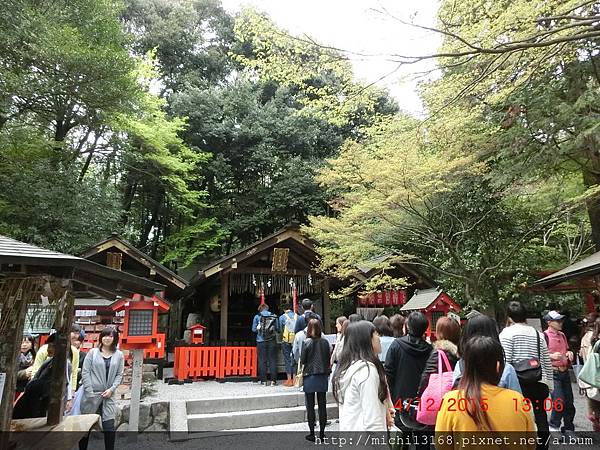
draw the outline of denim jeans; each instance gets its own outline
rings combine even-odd
[[[574,400],[573,395],[569,371],[562,372],[554,371],[554,389],[551,396],[553,401],[553,405],[556,405],[556,399],[561,399],[564,406],[563,410],[559,412],[553,407],[549,421],[549,425],[554,428],[560,428],[562,419],[564,422],[564,430],[570,430],[574,431],[574,424],[573,422],[575,414]]]
[[[271,375],[271,381],[277,381],[277,344],[275,339],[257,343],[258,361],[258,377],[261,382],[267,382],[267,372],[269,371]]]
[[[293,358],[291,354],[292,350],[292,343],[282,342],[282,351],[285,363],[286,373],[288,375],[295,375],[295,366]]]

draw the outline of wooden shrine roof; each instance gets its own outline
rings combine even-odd
[[[89,259],[101,253],[114,247],[144,266],[151,272],[156,273],[161,279],[168,282],[178,289],[183,290],[189,285],[186,280],[146,254],[134,247],[133,245],[116,234],[113,234],[112,236],[92,246],[80,255],[84,258]]]
[[[164,289],[164,285],[124,272],[118,271],[82,258],[45,249],[0,235],[0,259],[1,275],[27,276],[38,275],[52,275],[72,280],[84,286],[91,291],[99,295],[131,294],[139,292],[151,295]]]
[[[401,309],[401,311],[405,311],[424,310],[428,308],[438,300],[442,296],[443,300],[457,308],[458,312],[460,310],[460,306],[451,298],[446,294],[445,294],[441,288],[437,287],[436,288],[416,290],[413,296]]]
[[[212,262],[203,267],[192,279],[189,283],[192,285],[200,283],[204,280],[217,274],[225,270],[233,270],[238,268],[238,264],[242,263],[277,245],[285,242],[285,245],[292,245],[295,251],[302,254],[299,256],[308,270],[312,269],[312,264],[317,262],[317,256],[315,251],[313,242],[299,231],[298,227],[294,225],[289,225],[270,235],[265,238],[222,258]]]
[[[534,282],[532,286],[550,287],[566,281],[578,278],[589,277],[600,274],[600,252],[597,252],[589,256],[554,273]]]
[[[423,286],[432,288],[437,286],[436,281],[431,278],[419,269],[416,265],[398,260],[392,256],[386,255],[385,255],[372,259],[372,262],[357,266],[358,271],[354,276],[359,280],[365,282],[372,277],[381,273],[383,269],[378,266],[382,263],[385,262],[405,275],[414,277]]]
[[[413,296],[400,310],[406,311],[415,310],[420,310],[428,308],[440,295],[443,291],[437,287],[436,288],[417,290]]]

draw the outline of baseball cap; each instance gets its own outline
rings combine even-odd
[[[549,311],[544,317],[545,320],[548,321],[555,321],[562,320],[564,317],[564,315],[561,315],[558,311],[552,310],[554,311]]]

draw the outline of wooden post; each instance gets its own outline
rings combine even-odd
[[[133,357],[133,367],[131,393],[130,408],[128,431],[130,432],[130,440],[137,440],[137,435],[139,423],[139,415],[141,394],[143,359],[143,349],[132,349]]]
[[[325,334],[330,334],[331,330],[331,308],[329,294],[329,279],[325,278],[323,281],[323,325]]]
[[[74,298],[70,290],[70,282],[64,279],[62,283],[65,289],[59,299],[57,299],[57,312],[55,326],[57,333],[57,338],[54,345],[55,349],[54,361],[52,367],[52,378],[50,386],[47,421],[47,425],[57,425],[62,421],[64,413],[64,399],[66,395],[67,383],[67,358],[70,362],[69,351],[71,346],[70,337],[70,333],[71,325],[74,314]],[[71,367],[71,371],[77,371],[78,367]],[[77,387],[70,386],[71,391]]]
[[[228,326],[228,312],[229,290],[229,274],[227,273],[225,274],[221,273],[221,291],[220,295],[221,299],[220,324],[220,339],[226,341],[228,336],[227,330]]]
[[[8,448],[8,442],[9,434],[4,432],[9,430],[12,417],[16,380],[15,380],[17,364],[28,301],[37,286],[38,280],[29,278],[21,279],[5,279],[0,284],[0,299],[2,303],[2,309],[0,327],[0,376],[3,382],[3,390],[1,387],[2,400],[0,407],[0,449]]]

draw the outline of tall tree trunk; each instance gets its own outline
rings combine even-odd
[[[587,164],[583,170],[583,181],[586,188],[594,186],[600,186],[600,152],[594,138],[589,136],[584,139],[584,154],[587,160]],[[600,199],[597,195],[586,200],[586,205],[591,227],[592,237],[596,251],[600,251]]]
[[[129,214],[137,187],[137,183],[129,170],[126,179],[126,183],[124,192],[123,197],[123,211],[121,215],[121,224],[123,227],[128,224]]]
[[[140,249],[144,248],[147,244],[149,235],[152,230],[158,222],[159,213],[163,195],[162,193],[157,193],[152,209],[150,213],[150,217],[143,226],[142,233],[140,237],[139,246]]]
[[[88,156],[80,172],[78,179],[79,182],[82,182],[88,170],[92,160],[93,159],[94,151],[93,149],[90,149]]]

